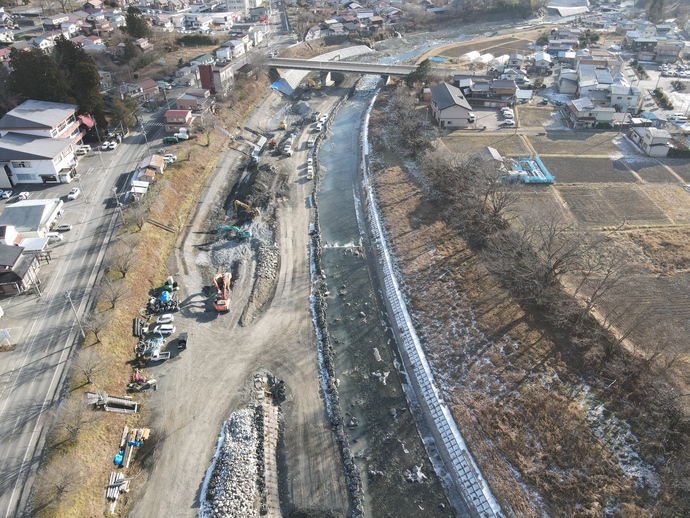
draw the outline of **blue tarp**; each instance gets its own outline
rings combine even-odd
[[[172,296],[170,295],[172,294],[166,291],[163,291],[160,296],[160,301],[162,302],[166,302],[170,300]]]
[[[118,466],[122,466],[123,463],[124,451],[121,450],[118,454],[115,455],[114,460],[114,465]]]
[[[440,57],[433,57],[429,58],[429,61],[436,62],[445,62],[446,60],[446,58]]]

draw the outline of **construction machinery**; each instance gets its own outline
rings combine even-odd
[[[219,225],[217,228],[217,233],[220,234],[224,232],[230,232],[231,237],[235,237],[239,239],[247,239],[252,237],[252,234],[250,230],[241,229],[235,226]]]
[[[252,219],[256,218],[260,216],[260,211],[238,200],[234,200],[234,211],[240,218],[245,219]]]
[[[305,80],[305,84],[307,88],[311,88],[315,90],[320,90],[321,86],[312,79],[310,78],[306,78]]]
[[[213,304],[214,309],[219,312],[225,312],[229,311],[229,308],[227,292],[231,278],[231,273],[219,273],[212,279],[217,292]]]
[[[286,129],[287,127],[287,116],[285,116],[281,122],[279,127],[281,128],[279,129]]]

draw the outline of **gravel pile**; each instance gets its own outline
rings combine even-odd
[[[262,245],[258,250],[257,269],[257,277],[261,279],[272,281],[276,279],[278,272],[278,264],[280,256],[280,253],[278,249]]]
[[[255,506],[257,499],[257,447],[259,443],[255,423],[256,414],[254,408],[249,408],[232,413],[226,424],[226,437],[221,448],[212,474],[208,485],[204,516],[216,518],[227,517],[249,518],[260,516]]]

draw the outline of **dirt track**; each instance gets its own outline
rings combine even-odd
[[[307,160],[302,145],[294,157],[281,160],[281,166],[290,173],[290,195],[275,207],[275,243],[280,251],[279,275],[274,296],[263,315],[246,327],[238,326],[238,320],[251,292],[253,264],[243,264],[231,296],[231,312],[221,316],[211,309],[204,287],[210,284],[207,272],[195,264],[196,249],[216,238],[208,233],[209,221],[240,174],[238,168],[245,156],[232,150],[221,157],[183,245],[170,269],[181,283],[182,310],[176,317],[177,330],[190,332],[189,348],[180,355],[152,369],[161,386],[147,405],[153,409],[151,426],[162,438],[145,461],[146,473],[134,484],[132,516],[192,516],[198,511],[199,493],[205,472],[210,463],[222,422],[249,398],[249,383],[254,372],[264,370],[285,381],[289,399],[281,406],[284,413],[284,488],[288,494],[281,494],[284,513],[294,509],[316,509],[336,511],[344,515],[347,508],[347,498],[339,454],[327,418],[319,384],[315,337],[309,310],[308,230],[312,215],[307,202],[313,184],[298,176],[297,168]],[[279,109],[285,102],[272,92],[246,125],[253,127],[277,127]],[[332,103],[335,98],[325,98],[321,102]]]

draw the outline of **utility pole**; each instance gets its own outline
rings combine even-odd
[[[144,138],[148,154],[152,153],[151,152],[146,132],[143,121],[143,117],[142,116],[139,120],[139,121]]]
[[[82,338],[85,338],[85,333],[78,315],[70,294],[70,292],[65,292],[65,296],[66,298],[69,302],[73,311],[76,320],[82,336]]]

